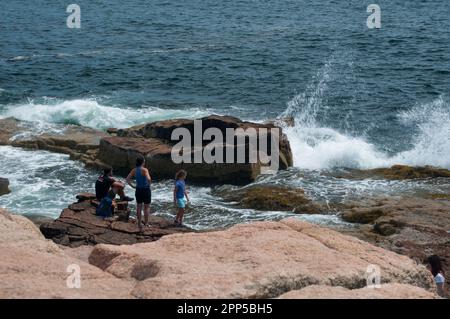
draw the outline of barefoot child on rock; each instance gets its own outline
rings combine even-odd
[[[187,172],[185,170],[181,170],[176,173],[175,178],[175,184],[173,193],[174,203],[177,210],[177,214],[174,223],[178,226],[182,226],[186,205],[189,200],[188,193],[187,195],[185,180],[187,176]]]

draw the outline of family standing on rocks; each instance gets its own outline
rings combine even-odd
[[[128,185],[135,189],[135,194],[137,206],[136,208],[137,224],[141,232],[145,226],[149,226],[149,220],[151,200],[151,186],[152,179],[149,171],[145,166],[145,158],[139,155],[136,160],[136,166],[128,175],[126,179]],[[125,184],[115,179],[112,175],[112,168],[109,167],[104,169],[103,174],[98,177],[95,186],[97,200],[100,202],[95,213],[103,218],[111,217],[116,206],[114,199],[118,194],[121,201],[130,202],[133,198],[126,196],[124,192]],[[186,205],[189,201],[189,197],[186,188],[185,180],[188,173],[184,170],[179,170],[175,176],[175,184],[173,192],[173,198],[174,204],[177,209],[177,213],[174,222],[176,226],[182,226]],[[144,212],[144,219],[142,223],[142,209]]]

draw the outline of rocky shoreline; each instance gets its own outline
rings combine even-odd
[[[278,222],[261,222],[238,225],[222,231],[172,234],[155,241],[131,245],[112,245],[98,244],[91,250],[81,251],[63,249],[51,241],[45,239],[33,223],[24,217],[10,214],[0,209],[0,280],[2,284],[0,298],[184,298],[290,298],[294,297],[361,298],[437,298],[433,291],[432,279],[427,270],[409,258],[328,229],[289,218]],[[379,265],[381,272],[381,288],[372,293],[372,289],[362,289],[366,286],[367,267],[372,264]],[[75,267],[81,271],[81,285],[77,290],[67,286],[68,269]]]
[[[88,298],[102,289],[106,291],[105,298],[341,298],[435,298],[429,273],[421,265],[426,256],[436,254],[442,257],[445,268],[450,267],[450,194],[429,194],[424,197],[396,197],[368,198],[358,202],[318,203],[307,197],[303,190],[281,186],[252,185],[219,191],[218,196],[238,207],[260,210],[288,211],[298,214],[326,214],[338,212],[343,220],[355,224],[353,228],[336,231],[291,219],[274,222],[262,222],[234,226],[225,230],[198,233],[186,228],[174,227],[172,222],[156,216],[151,217],[149,228],[140,233],[132,218],[101,220],[95,216],[96,201],[91,193],[80,194],[77,201],[64,210],[56,220],[36,219],[40,232],[24,218],[0,211],[0,227],[5,230],[1,236],[0,247],[6,258],[0,262],[0,269],[9,293],[0,297],[7,298],[36,296]],[[87,167],[98,168],[110,166],[121,175],[127,173],[138,154],[143,155],[159,179],[172,178],[173,172],[180,167],[190,170],[190,181],[210,184],[225,183],[245,186],[255,180],[261,171],[261,164],[191,164],[177,167],[170,159],[171,146],[170,136],[174,129],[181,127],[192,129],[193,120],[173,120],[156,122],[125,129],[109,129],[107,133],[89,128],[69,125],[62,131],[32,134],[27,123],[8,118],[0,120],[0,144],[69,154],[71,159],[83,162]],[[395,165],[389,168],[343,173],[341,178],[358,179],[374,178],[393,179],[450,178],[450,171],[438,168]],[[60,269],[55,273],[50,264],[62,266],[69,262],[81,263],[88,271],[90,277],[86,290],[68,293],[61,283],[65,269]],[[211,116],[204,119],[206,128],[216,126],[223,132],[227,128],[274,128],[274,123],[259,124],[244,122],[232,117]],[[382,288],[375,291],[365,288],[366,268],[370,263],[382,267]],[[288,169],[292,164],[292,153],[286,135],[281,135],[280,170]],[[31,272],[39,273],[39,281],[50,282],[43,291],[19,289]],[[14,255],[28,257],[31,265],[19,270],[25,275],[8,277]],[[24,244],[12,242],[11,238],[30,243],[30,251]],[[49,263],[48,269],[39,270],[37,265],[43,262]],[[0,195],[8,187],[0,178]],[[77,249],[92,246],[82,252],[83,258],[77,255]],[[116,285],[124,289],[120,292],[115,289]],[[196,286],[189,285],[193,281],[198,282]],[[38,252],[34,257],[33,248]]]
[[[347,203],[348,207],[343,209],[342,218],[349,222],[355,223],[358,227],[347,232],[352,235],[376,245],[410,257],[419,263],[423,263],[427,256],[435,254],[441,257],[445,269],[449,269],[450,265],[450,200],[437,198],[389,197],[384,198],[368,199],[363,203]]]

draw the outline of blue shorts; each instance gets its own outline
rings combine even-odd
[[[177,201],[177,207],[180,208],[185,208],[186,206],[186,202],[187,202],[185,198],[177,198],[176,203]]]

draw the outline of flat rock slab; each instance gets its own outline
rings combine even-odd
[[[189,181],[201,184],[248,184],[256,179],[264,165],[259,157],[255,162],[248,160],[248,149],[250,148],[248,139],[240,142],[240,146],[247,150],[246,161],[238,164],[236,159],[230,163],[207,163],[203,160],[198,163],[193,162],[194,154],[202,153],[208,143],[205,140],[189,149],[183,149],[183,155],[191,158],[191,163],[175,164],[171,157],[172,147],[177,142],[171,140],[172,131],[182,128],[190,132],[192,137],[194,136],[194,120],[184,119],[174,119],[143,124],[126,129],[117,130],[115,136],[102,138],[99,149],[98,160],[113,167],[116,172],[125,175],[135,166],[135,160],[137,156],[145,156],[146,164],[155,178],[162,179],[172,179],[176,171],[182,168],[189,172]],[[262,124],[242,121],[236,117],[212,115],[200,119],[202,124],[202,131],[197,133],[203,134],[209,128],[216,128],[225,138],[227,129],[253,129],[261,139],[265,138],[270,146],[272,130],[276,128],[274,124]],[[283,134],[281,128],[276,129],[280,129],[279,145],[279,169],[286,169],[292,165],[293,161],[290,145],[285,134]],[[238,147],[236,142],[228,144],[224,141],[217,144],[218,148],[217,153],[231,151],[236,155]],[[236,136],[245,136],[242,132]],[[268,151],[260,148],[260,152]]]
[[[101,139],[110,135],[102,131],[86,127],[74,125],[61,125],[60,130],[44,133],[35,131],[31,122],[22,121],[12,118],[0,119],[0,145],[8,145],[31,149],[45,150],[57,153],[61,153],[70,155],[71,159],[83,161],[87,166],[94,168],[102,168],[107,165],[97,160],[98,151]]]
[[[409,258],[372,245],[360,240],[331,230],[293,219],[287,219],[280,222],[261,222],[238,225],[222,231],[202,233],[190,233],[165,236],[158,241],[127,246],[96,245],[89,258],[90,263],[118,277],[136,283],[131,294],[138,298],[266,298],[277,297],[289,291],[301,289],[313,285],[321,285],[351,289],[359,289],[366,286],[367,267],[374,264],[381,268],[381,283],[399,283],[429,289],[433,286],[432,277],[425,267],[418,265]],[[401,298],[406,291],[404,288],[397,296]],[[422,293],[423,297],[429,297],[433,294]],[[385,294],[381,293],[377,296],[382,298]],[[393,296],[389,291],[386,295]]]
[[[103,219],[95,215],[95,204],[94,195],[89,193],[77,194],[79,201],[68,206],[68,208],[63,210],[59,218],[53,221],[40,224],[40,229],[46,238],[51,239],[58,244],[72,247],[76,247],[84,245],[95,245],[101,243],[117,245],[132,244],[157,240],[163,236],[192,230],[182,227],[175,227],[173,223],[161,217],[155,216],[150,216],[149,221],[149,226],[140,232],[134,220],[128,222],[111,219]]]
[[[57,152],[70,154],[81,153],[86,153],[88,150],[97,149],[100,143],[101,138],[108,136],[108,134],[102,131],[86,127],[71,125],[65,125],[60,132],[38,134],[24,137],[19,137],[10,142],[13,146],[26,147],[28,148],[41,149]]]

